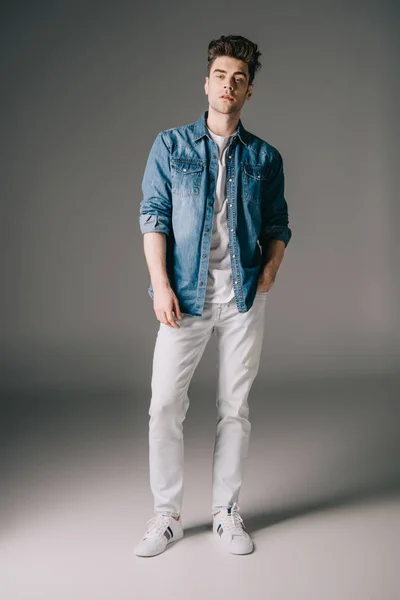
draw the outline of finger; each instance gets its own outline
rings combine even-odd
[[[179,328],[180,327],[176,322],[173,316],[172,311],[173,310],[166,311],[166,313],[167,320],[170,324],[170,325],[175,328]]]
[[[180,321],[182,318],[180,309],[178,300],[176,298],[174,301],[174,310],[175,314]]]
[[[158,311],[157,313],[156,311],[157,320],[158,318],[159,322],[164,324],[168,326],[170,326],[168,321],[167,320],[165,312],[162,312]]]

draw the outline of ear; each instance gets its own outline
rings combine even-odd
[[[208,77],[205,77],[205,81],[204,86],[205,93],[207,96],[208,92],[208,81],[209,81]]]

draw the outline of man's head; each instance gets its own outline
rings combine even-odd
[[[241,36],[222,36],[217,40],[212,40],[208,47],[208,74],[205,79],[204,88],[211,108],[224,114],[239,112],[246,100],[251,98],[255,73],[262,67],[259,61],[261,54],[257,49],[256,44]],[[230,96],[231,100],[223,98],[224,94]]]

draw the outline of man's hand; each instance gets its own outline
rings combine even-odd
[[[158,320],[168,326],[175,328],[180,328],[180,325],[175,320],[173,314],[180,320],[182,319],[178,299],[169,284],[163,284],[158,286],[154,290],[154,294],[153,307]]]
[[[266,265],[263,269],[260,275],[258,282],[257,292],[268,292],[274,284],[277,272],[277,268]]]
[[[276,275],[283,258],[285,250],[285,243],[281,240],[270,239],[263,247],[263,255],[265,262],[259,277],[258,283],[257,292],[268,292],[274,284],[275,282]]]

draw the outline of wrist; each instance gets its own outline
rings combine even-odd
[[[280,261],[272,260],[271,260],[264,264],[262,270],[265,271],[277,271],[277,270],[279,267]]]
[[[170,283],[168,279],[164,277],[162,278],[152,280],[152,286],[154,291],[169,289],[170,287]]]

